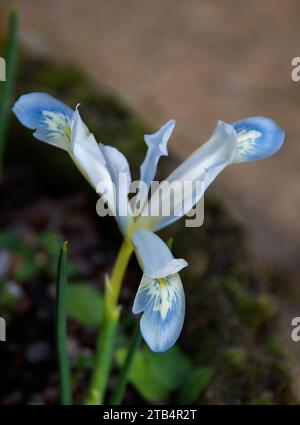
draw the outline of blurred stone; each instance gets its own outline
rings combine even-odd
[[[4,405],[15,405],[23,402],[23,396],[21,392],[17,390],[13,392],[8,394],[3,398],[2,403]]]
[[[8,273],[9,273],[12,262],[12,257],[10,251],[6,250],[1,250],[0,253],[0,278],[4,278],[7,277]]]
[[[8,281],[6,284],[6,291],[15,298],[18,299],[24,294],[23,288],[17,283],[13,281]]]
[[[25,348],[25,356],[26,360],[30,363],[38,363],[46,361],[51,357],[51,347],[49,343],[45,341],[38,341],[40,342],[32,343]]]

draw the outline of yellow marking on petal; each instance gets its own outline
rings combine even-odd
[[[69,141],[71,141],[71,128],[69,127],[65,127],[64,130],[66,136]]]
[[[53,144],[64,149],[68,150],[68,144],[71,140],[71,130],[69,120],[63,113],[44,110],[42,111],[44,124],[46,125],[49,132],[49,138]]]
[[[161,278],[156,278],[156,281],[161,285],[165,285],[165,280]]]

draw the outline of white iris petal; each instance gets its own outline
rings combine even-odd
[[[151,349],[156,352],[161,352],[166,350],[173,346],[177,340],[183,327],[185,311],[185,298],[181,280],[178,274],[173,274],[164,279],[152,279],[148,276],[144,274],[135,298],[133,309],[133,313],[137,314],[143,312],[140,324],[141,332],[146,342]]]
[[[173,131],[176,124],[176,120],[172,119],[163,125],[158,131],[153,134],[147,134],[143,137],[148,148],[147,151],[146,156],[140,168],[140,182],[143,182],[146,186],[147,190],[143,191],[140,186],[138,194],[135,200],[137,208],[141,209],[146,201],[149,188],[155,176],[157,168],[158,162],[161,156],[168,156],[167,144],[171,136]]]
[[[203,195],[206,189],[220,172],[229,164],[234,160],[237,148],[236,133],[232,126],[221,121],[219,121],[209,141],[198,149],[177,168],[166,180],[174,189],[172,198],[170,195],[170,186],[162,183],[154,193],[145,209],[153,214],[149,219],[146,214],[141,219],[141,224],[151,222],[152,228],[155,231],[165,227],[177,220],[188,212],[199,200]],[[190,185],[184,185],[188,181]]]
[[[155,234],[145,229],[139,229],[133,234],[132,241],[144,272],[133,306],[133,314],[143,313],[140,324],[141,332],[146,342],[153,351],[164,351],[171,347],[177,340],[181,331],[183,325],[185,310],[185,298],[181,280],[177,272],[188,265],[184,259],[175,259],[167,245]]]

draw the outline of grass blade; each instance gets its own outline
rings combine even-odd
[[[59,372],[60,396],[60,401],[62,405],[68,405],[72,404],[71,397],[71,383],[68,359],[67,354],[67,326],[65,298],[66,298],[67,274],[67,242],[64,242],[61,248],[60,253],[58,267],[56,290],[56,339],[58,360]]]
[[[114,391],[111,397],[110,402],[111,405],[117,405],[121,404],[126,388],[128,382],[128,378],[130,371],[134,358],[136,352],[139,347],[141,339],[140,327],[139,326],[139,321],[137,321],[134,330],[130,343],[126,357],[125,361],[120,374]]]
[[[1,88],[0,97],[0,172],[2,167],[5,143],[8,125],[9,112],[9,108],[14,87],[15,77],[16,72],[17,52],[17,44],[18,22],[18,15],[17,10],[13,9],[10,14],[8,34],[7,37],[4,55],[5,53],[6,71],[6,81],[0,83],[0,90]]]

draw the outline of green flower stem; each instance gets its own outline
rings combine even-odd
[[[128,381],[129,374],[131,369],[136,352],[140,345],[141,339],[141,335],[140,330],[139,321],[137,321],[131,339],[126,358],[119,377],[114,391],[110,400],[109,404],[113,405],[117,405],[121,404],[126,388]]]
[[[124,275],[133,250],[132,245],[126,240],[124,240],[115,263],[112,274],[111,279],[106,282],[104,301],[104,307],[103,318],[96,345],[96,351],[95,366],[92,375],[89,389],[86,400],[86,404],[93,405],[103,404],[107,384],[111,367],[115,336],[120,315],[120,309],[118,305],[118,299]]]
[[[67,323],[66,318],[65,297],[67,282],[67,241],[61,247],[59,259],[56,289],[56,340],[59,374],[60,396],[60,401],[62,405],[68,405],[72,404],[71,393],[71,383],[67,352]]]

